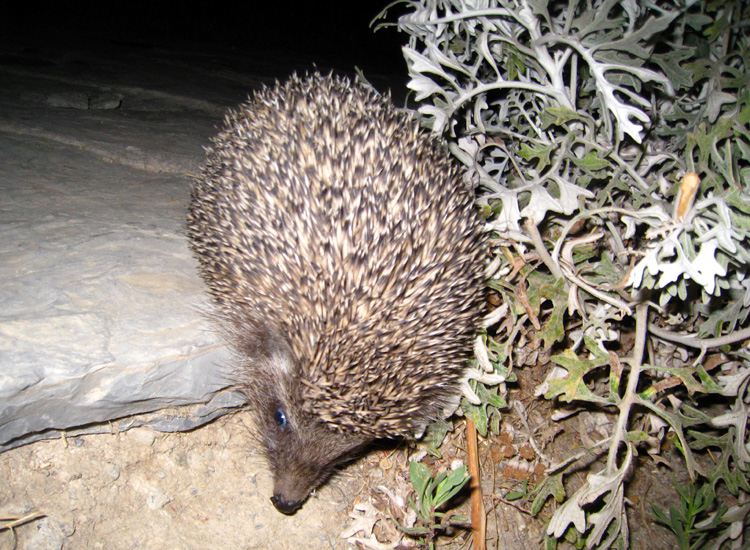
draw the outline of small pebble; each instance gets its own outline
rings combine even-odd
[[[167,494],[162,491],[158,491],[148,497],[146,503],[148,508],[152,510],[156,510],[160,509],[172,500]]]
[[[136,441],[141,444],[146,445],[153,445],[155,439],[155,435],[153,431],[149,429],[145,428],[134,428],[128,431],[128,433]]]
[[[36,550],[62,550],[65,537],[58,523],[53,518],[45,517],[36,522],[36,531],[27,539],[26,548],[32,548]]]
[[[49,95],[45,101],[46,105],[53,107],[71,109],[88,110],[89,106],[89,96],[83,92],[57,92]]]
[[[75,523],[72,521],[68,522],[63,522],[59,524],[61,530],[64,537],[71,537],[75,532]]]
[[[89,109],[105,110],[118,109],[121,105],[124,95],[117,93],[102,93],[90,96],[89,105]]]
[[[188,461],[187,454],[183,451],[178,451],[173,454],[173,460],[175,464],[181,467],[185,467],[188,465]]]

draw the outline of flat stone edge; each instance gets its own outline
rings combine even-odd
[[[211,381],[193,379],[192,372],[206,372],[206,365],[217,365],[225,362],[228,351],[221,347],[198,355],[161,364],[157,368],[166,376],[181,374],[188,377],[187,386],[197,382],[188,396],[172,395],[157,396],[140,402],[101,399],[94,406],[86,400],[67,399],[59,396],[53,399],[31,400],[28,395],[0,402],[0,453],[18,447],[42,440],[65,438],[81,435],[103,433],[115,433],[137,427],[145,426],[161,432],[189,431],[208,423],[225,414],[237,411],[243,408],[246,402],[241,393],[233,388],[231,382],[219,374]]]

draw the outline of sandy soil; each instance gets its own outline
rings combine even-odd
[[[265,465],[255,451],[242,415],[233,415],[190,433],[163,434],[144,428],[108,435],[93,435],[64,440],[44,441],[0,454],[0,475],[4,481],[0,493],[0,517],[19,516],[38,511],[46,516],[17,528],[18,548],[30,550],[75,549],[252,549],[256,548],[319,549],[346,548],[346,543],[339,536],[346,526],[352,478],[342,474],[312,498],[299,513],[291,517],[280,515],[270,504],[271,480]],[[1,548],[8,548],[12,537],[6,530],[0,536]]]
[[[45,515],[15,529],[18,550],[103,549],[209,550],[214,549],[355,549],[342,535],[355,524],[368,525],[367,520],[354,521],[355,506],[372,506],[380,512],[369,523],[374,526],[373,535],[389,549],[402,537],[390,515],[404,525],[409,514],[408,448],[375,450],[349,466],[313,495],[295,516],[278,514],[269,501],[272,487],[270,475],[253,442],[246,412],[224,417],[193,432],[164,434],[142,427],[119,433],[38,442],[0,454],[0,517],[19,517],[39,512]],[[516,415],[506,416],[504,435],[479,442],[488,525],[487,548],[525,550],[539,548],[551,507],[532,519],[520,501],[512,505],[502,498],[509,490],[518,490],[524,479],[540,480],[534,468],[536,458],[524,444]],[[665,506],[674,498],[671,472],[664,466],[657,466],[642,458],[628,487],[631,546],[634,550],[664,550],[675,547],[672,535],[649,519],[650,502]],[[424,458],[434,471],[448,468],[453,459],[465,460],[462,422],[441,448],[443,459]],[[547,450],[554,456],[562,457],[578,444],[579,420],[570,421]],[[441,539],[439,548],[469,548],[471,537],[467,531],[457,531]],[[13,548],[12,533],[0,531],[0,549]],[[470,516],[469,501],[459,499],[455,512]],[[544,421],[545,413],[529,415],[529,421]],[[674,456],[678,478],[683,476],[678,457]],[[401,544],[415,544],[406,538]],[[363,530],[359,538],[369,538]]]

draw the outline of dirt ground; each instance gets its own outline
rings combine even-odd
[[[402,521],[408,509],[408,448],[375,450],[343,471],[316,493],[294,517],[280,515],[270,503],[271,477],[253,442],[245,413],[238,413],[189,433],[164,434],[141,427],[117,434],[91,435],[35,443],[0,454],[0,517],[20,517],[37,512],[45,515],[15,528],[18,550],[101,549],[209,550],[214,549],[335,549],[356,548],[341,536],[356,523],[349,515],[364,516],[353,507],[372,504],[383,513],[368,522],[375,524],[374,535],[382,542],[398,543],[399,533],[388,513]],[[491,549],[529,550],[539,548],[551,507],[534,519],[518,504],[516,508],[501,498],[509,489],[517,490],[523,479],[533,476],[535,458],[522,443],[519,417],[512,413],[505,416],[503,436],[479,442],[489,532],[486,546]],[[667,467],[650,464],[642,459],[628,488],[631,548],[639,550],[673,549],[675,541],[669,533],[649,520],[645,502],[665,503],[673,496],[672,479]],[[435,470],[448,468],[451,461],[465,459],[462,421],[458,430],[450,435],[441,449],[444,459],[423,458]],[[562,457],[566,449],[576,446],[576,434],[581,431],[571,423],[557,435],[547,451]],[[464,530],[441,540],[440,548],[470,548],[470,534]],[[13,533],[0,531],[0,549],[13,548]],[[543,408],[529,413],[526,422],[548,422]],[[469,504],[467,499],[455,511],[469,516]]]
[[[347,522],[351,477],[342,474],[312,498],[299,513],[291,517],[280,515],[270,503],[271,479],[263,462],[255,452],[242,416],[236,414],[189,433],[162,434],[143,427],[116,434],[82,436],[72,439],[43,441],[0,454],[0,517],[17,517],[33,512],[44,513],[44,517],[17,528],[18,548],[29,550],[78,549],[253,549],[268,548],[291,549],[323,549],[346,548],[345,541],[339,538]],[[0,548],[12,548],[12,536],[5,530],[0,535]]]

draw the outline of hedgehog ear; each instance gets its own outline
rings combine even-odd
[[[293,352],[286,339],[278,329],[266,321],[256,317],[245,315],[235,315],[231,316],[215,313],[211,315],[219,328],[220,334],[225,341],[242,357],[250,358],[256,360],[266,359],[279,366],[286,373],[297,362]]]
[[[252,357],[268,359],[273,366],[286,374],[290,372],[296,363],[295,356],[285,337],[278,330],[264,322],[262,322],[246,329],[246,339],[245,346],[242,351]],[[250,355],[250,349],[248,349],[248,345],[252,347],[252,351],[255,355]]]

